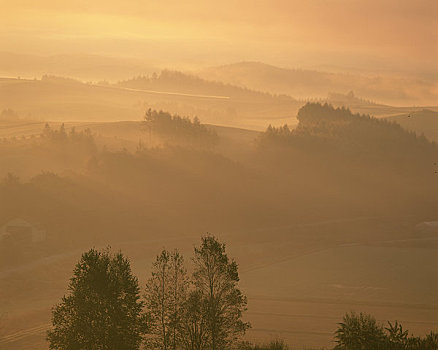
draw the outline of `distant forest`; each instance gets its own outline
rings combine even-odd
[[[233,230],[243,226],[257,228],[353,217],[379,218],[382,212],[399,220],[402,225],[407,219],[412,225],[432,218],[437,209],[437,176],[434,165],[438,158],[437,146],[425,138],[406,131],[396,124],[353,113],[346,109],[317,104],[307,104],[298,113],[299,125],[294,129],[287,127],[269,127],[253,141],[254,147],[248,149],[246,157],[238,160],[220,153],[227,141],[199,122],[165,112],[148,111],[142,125],[142,142],[137,151],[109,150],[96,142],[96,136],[87,130],[79,132],[74,129],[44,127],[39,137],[0,139],[1,169],[18,169],[0,183],[0,221],[5,222],[16,217],[24,217],[42,224],[48,231],[48,239],[41,248],[23,254],[33,255],[68,247],[104,242],[122,231],[133,238],[140,237],[145,230],[171,234],[195,227]],[[1,257],[14,255],[19,246],[12,243]],[[162,137],[165,142],[149,144],[149,125],[154,138]],[[15,263],[12,258],[4,260],[9,264]],[[331,230],[320,234],[337,234]],[[354,230],[367,230],[365,226]]]
[[[170,113],[148,109],[145,115],[143,124],[144,130],[148,135],[150,144],[159,142],[169,145],[179,145],[198,148],[210,148],[218,143],[218,136],[216,132],[201,124],[199,118],[195,117],[194,116],[193,121],[187,117],[182,117],[178,115],[171,115]]]
[[[293,130],[286,125],[278,128],[269,126],[259,139],[261,148],[268,148],[272,146],[281,146],[313,152],[323,152],[327,154],[331,153],[335,157],[345,156],[348,161],[371,159],[380,160],[385,163],[400,164],[404,166],[406,161],[422,163],[433,158],[436,154],[437,150],[436,144],[426,139],[425,135],[418,136],[413,132],[403,129],[399,124],[382,119],[377,119],[367,115],[353,114],[350,110],[343,107],[335,108],[328,104],[308,103],[298,111],[297,117],[299,124]]]

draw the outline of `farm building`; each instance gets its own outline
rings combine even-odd
[[[19,218],[11,220],[5,224],[0,228],[0,242],[2,241],[11,239],[15,241],[29,242],[36,243],[45,240],[46,236],[46,232],[44,229],[37,225],[32,224],[26,220]]]

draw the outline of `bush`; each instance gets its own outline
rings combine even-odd
[[[343,322],[339,323],[339,327],[335,334],[337,345],[334,349],[356,350],[371,349],[380,349],[385,343],[386,339],[383,327],[377,323],[377,321],[370,315],[362,313],[358,314],[352,312],[343,316]]]
[[[370,349],[377,350],[438,350],[438,334],[433,332],[429,333],[425,338],[410,336],[408,330],[404,330],[401,324],[396,321],[394,323],[388,322],[388,327],[384,328],[370,315],[361,313],[358,315],[354,312],[344,315],[343,322],[339,323],[339,327],[335,333],[335,337],[337,344],[334,350],[366,350]]]

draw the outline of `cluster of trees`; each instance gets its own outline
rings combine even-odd
[[[438,146],[424,137],[403,129],[400,125],[365,115],[353,114],[350,110],[343,108],[335,108],[327,104],[309,103],[300,109],[297,117],[300,123],[293,129],[287,126],[277,127],[270,127],[258,137],[258,159],[271,173],[279,178],[292,175],[295,181],[300,183],[303,189],[308,186],[308,191],[319,198],[312,202],[326,201],[326,207],[351,209],[362,215],[366,212],[375,211],[378,215],[387,214],[392,211],[397,214],[404,211],[420,216],[428,212],[434,196],[436,177],[434,166],[438,157]],[[336,198],[326,191],[327,187],[334,190]],[[415,198],[421,198],[414,207]]]
[[[96,148],[95,142],[91,131],[88,127],[82,131],[77,132],[74,126],[67,133],[64,123],[61,124],[58,130],[52,129],[47,122],[40,136],[43,139],[52,142],[62,144],[74,144],[77,148],[77,146],[81,145],[87,148],[95,150]]]
[[[345,315],[336,332],[335,337],[337,344],[334,350],[361,350],[365,349],[382,350],[438,350],[438,333],[431,332],[424,337],[417,337],[409,334],[409,331],[404,329],[402,325],[396,321],[395,323],[388,322],[388,326],[385,327],[377,322],[375,318],[370,315],[362,313],[358,314],[352,312]]]
[[[374,118],[368,115],[353,114],[350,110],[344,107],[336,108],[328,104],[308,103],[300,109],[297,115],[299,123],[297,127],[291,130],[287,125],[277,128],[270,125],[259,141],[268,143],[299,144],[303,139],[312,138],[312,143],[320,141],[329,141],[352,147],[356,150],[361,147],[372,147],[377,150],[386,145],[385,149],[392,145],[392,149],[397,150],[401,152],[405,149],[414,146],[429,150],[435,146],[432,142],[428,141],[424,136],[417,136],[414,132],[410,132],[402,128],[399,124],[381,119]]]
[[[299,110],[297,117],[299,123],[296,128],[291,129],[286,125],[277,128],[270,125],[264,133],[259,137],[259,144],[265,148],[274,146],[294,148],[300,148],[308,152],[317,152],[330,153],[337,157],[342,156],[349,158],[354,158],[358,156],[371,159],[379,159],[388,162],[400,163],[405,160],[418,158],[433,157],[437,155],[437,148],[435,144],[427,140],[423,135],[419,136],[402,128],[399,124],[381,119],[374,118],[368,115],[353,114],[350,110],[344,107],[336,108],[328,104],[308,103]]]
[[[246,299],[237,286],[239,280],[236,262],[228,258],[224,245],[212,236],[204,236],[201,241],[201,245],[194,250],[192,276],[188,276],[183,257],[177,250],[171,252],[163,250],[154,263],[152,273],[146,285],[144,299],[141,298],[138,280],[132,273],[129,260],[120,253],[111,254],[108,249],[100,252],[93,249],[82,255],[82,259],[76,266],[69,285],[70,294],[63,297],[61,303],[53,309],[53,327],[48,333],[49,349],[139,349],[143,341],[147,348],[155,349],[220,350],[231,349],[238,345],[240,338],[250,325],[242,321],[242,315],[246,308]]]
[[[58,129],[54,129],[47,122],[40,134],[33,134],[29,136],[22,136],[21,138],[13,137],[0,139],[0,144],[8,146],[18,145],[26,147],[27,146],[50,146],[48,147],[56,146],[60,147],[65,146],[72,145],[76,152],[80,150],[95,151],[97,150],[93,134],[89,128],[87,128],[82,131],[77,131],[75,127],[73,127],[67,131],[63,122]],[[18,115],[12,110],[7,109],[0,114],[0,121],[3,118],[8,118],[12,121],[12,118],[19,119]]]
[[[238,287],[239,276],[236,262],[226,255],[225,245],[209,234],[201,238],[201,244],[194,249],[192,273],[188,273],[182,254],[177,250],[171,251],[163,250],[156,258],[152,266],[152,272],[142,295],[138,280],[132,272],[129,260],[119,252],[113,255],[108,248],[102,251],[92,249],[85,253],[75,267],[69,286],[69,294],[63,297],[61,303],[53,307],[52,326],[47,335],[50,349],[80,349],[127,350],[139,349],[143,345],[149,349],[174,350],[178,349],[191,350],[287,350],[288,346],[279,339],[265,345],[255,345],[240,339],[251,325],[241,320],[246,307],[246,298]],[[336,350],[438,350],[438,333],[431,332],[424,337],[413,336],[396,321],[385,327],[377,322],[371,315],[351,312],[346,314],[335,333]]]
[[[201,124],[198,118],[194,116],[193,121],[187,117],[182,117],[178,115],[172,115],[167,112],[148,109],[145,115],[143,125],[145,130],[148,134],[150,144],[161,142],[171,145],[184,145],[196,148],[211,148],[217,144],[219,140],[217,133],[213,130],[209,129],[206,125]]]

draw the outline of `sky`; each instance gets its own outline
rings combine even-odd
[[[159,62],[201,65],[229,63],[239,61],[259,61],[289,67],[318,68],[339,68],[380,72],[389,71],[423,74],[432,74],[438,70],[438,0],[223,0],[219,1],[201,0],[92,0],[63,1],[59,0],[0,0],[0,42],[2,51],[43,55],[66,54],[92,54],[139,58]]]

